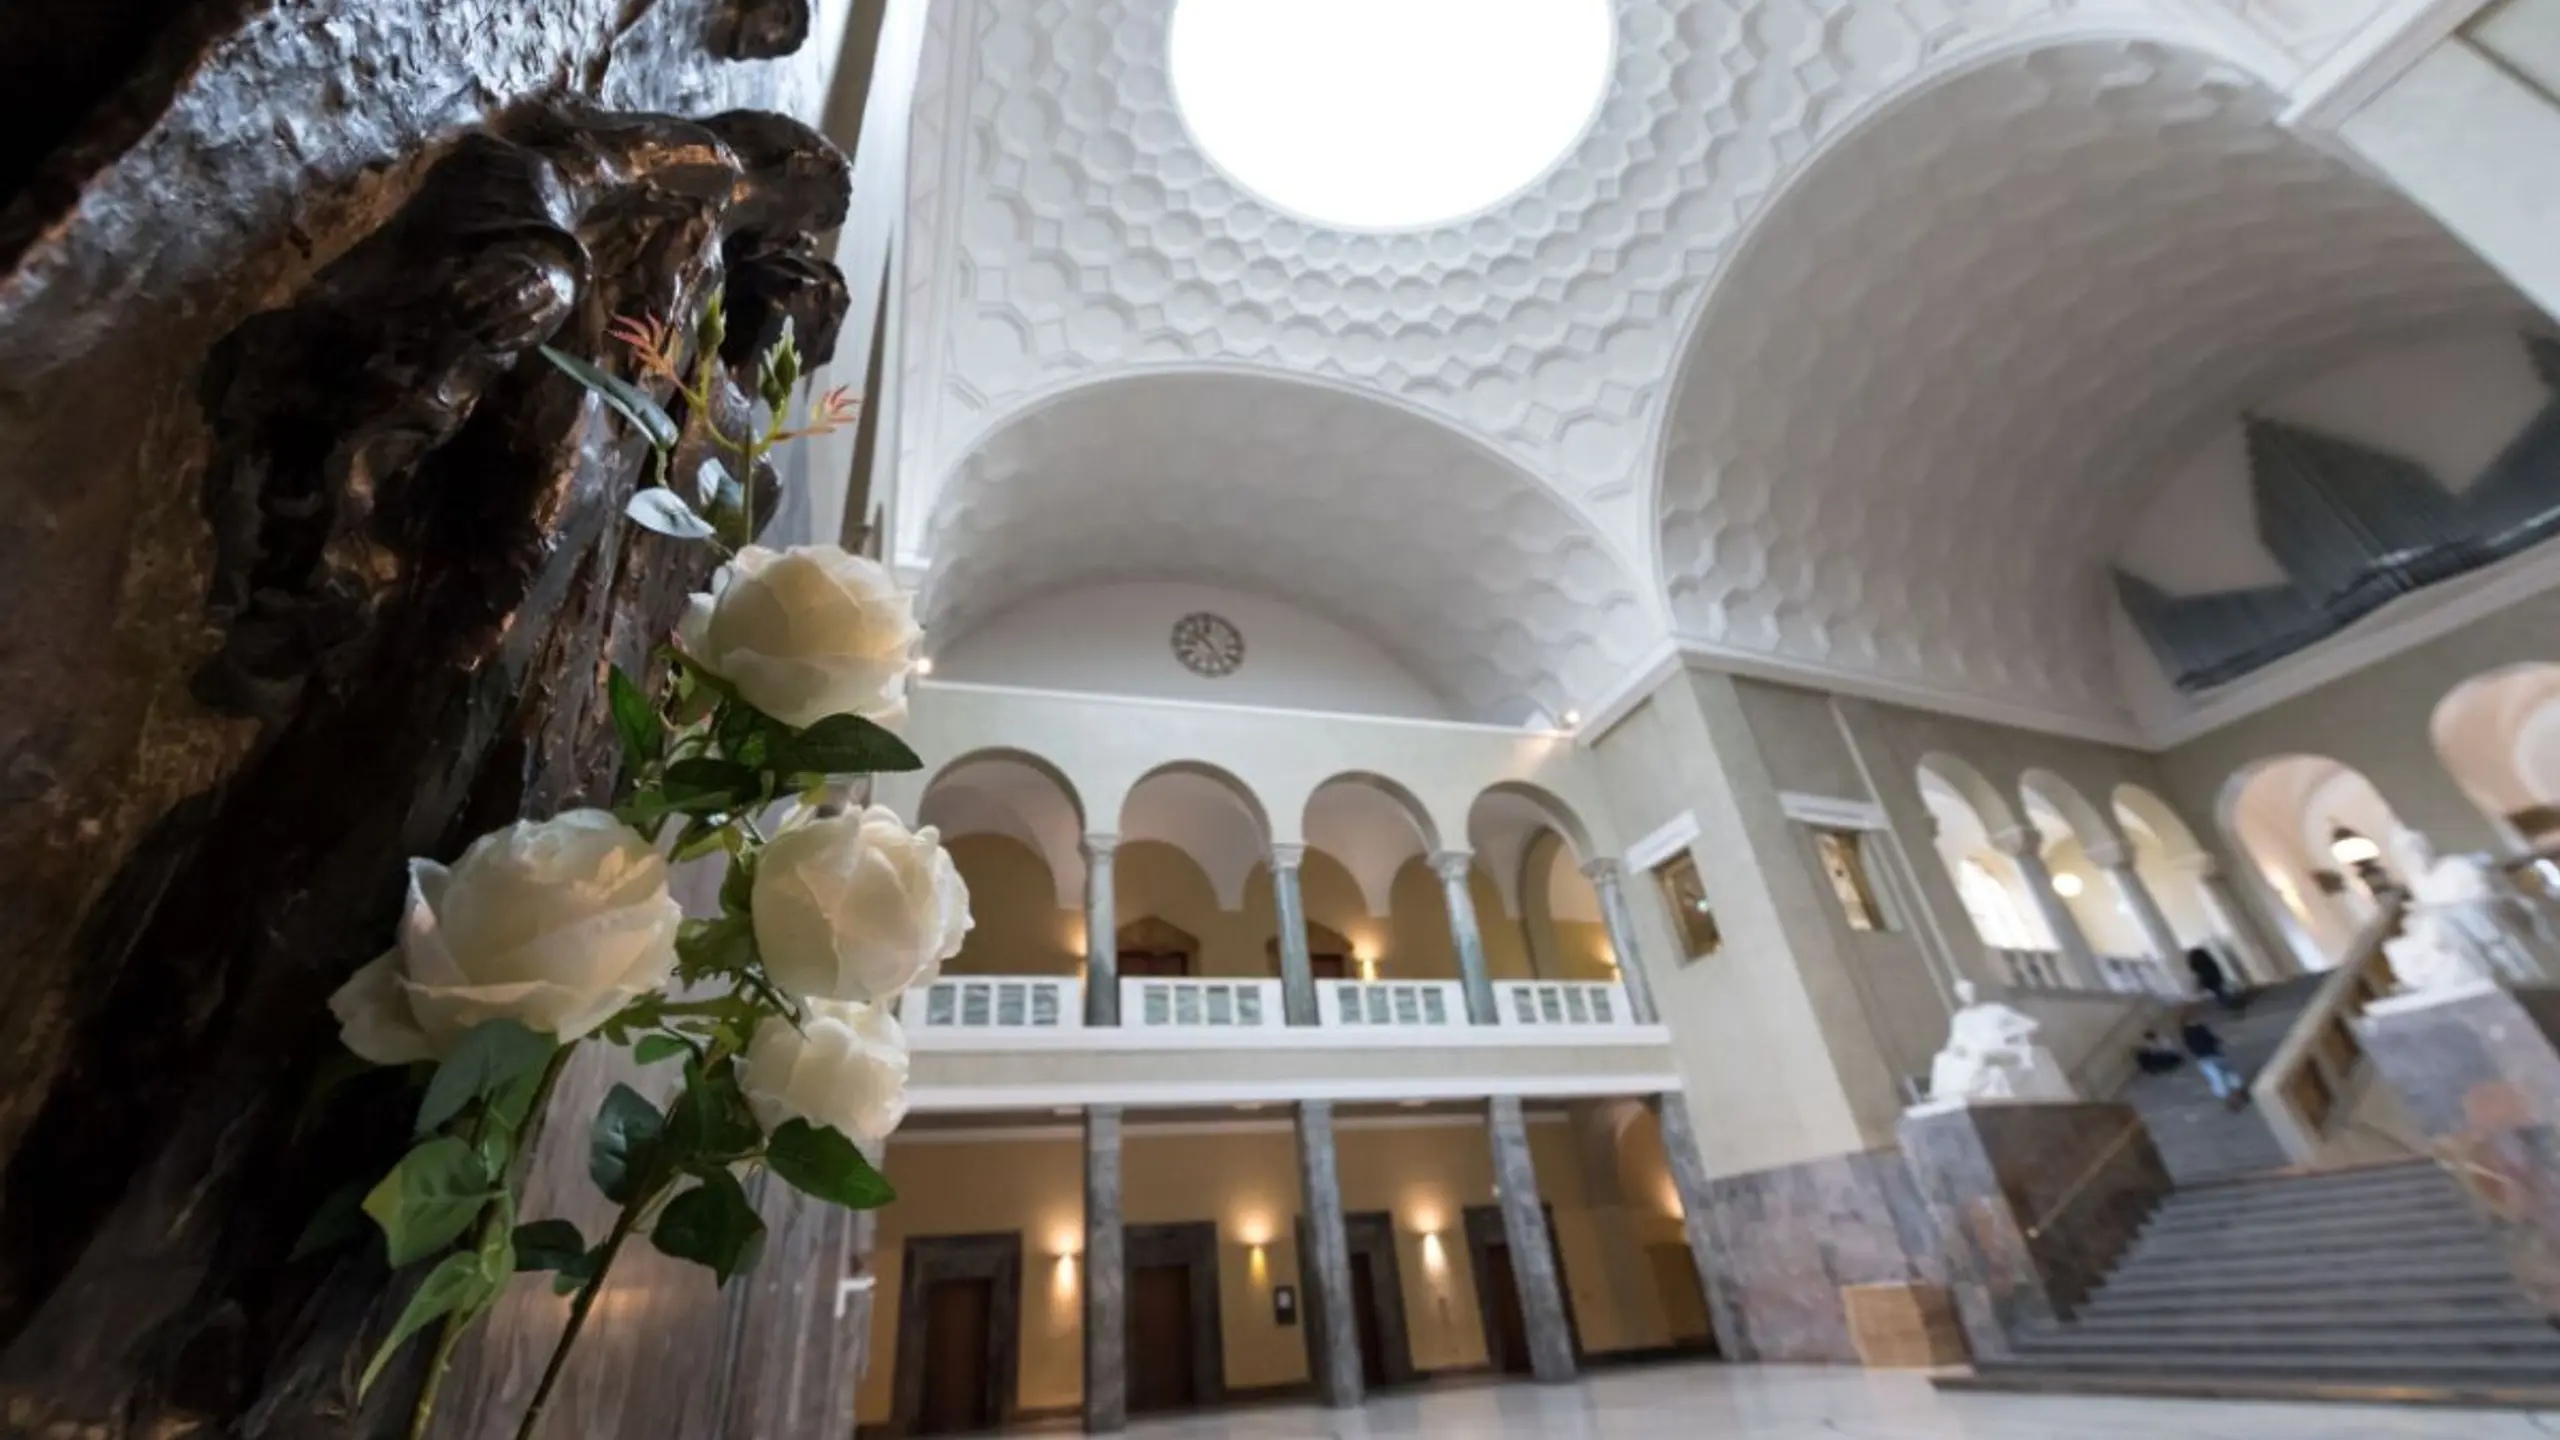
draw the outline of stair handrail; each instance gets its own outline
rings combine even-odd
[[[2369,1002],[2390,993],[2395,983],[2383,946],[2398,932],[2405,914],[2404,899],[2386,891],[2383,911],[2358,932],[2345,961],[2319,986],[2269,1060],[2250,1083],[2250,1097],[2294,1163],[2314,1162],[2347,1117],[2369,1062],[2353,1023]]]
[[[2137,1118],[2128,1122],[2098,1156],[2083,1167],[2060,1197],[2035,1218],[2025,1229],[2025,1237],[2031,1241],[2040,1238],[2061,1215],[2075,1205],[2102,1171],[2136,1138],[2145,1133],[2145,1125]]]

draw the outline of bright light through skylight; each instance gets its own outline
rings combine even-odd
[[[1608,85],[1613,34],[1608,0],[1178,0],[1171,27],[1170,66],[1177,104],[1202,150],[1233,178],[1278,208],[1329,226],[1357,230],[1413,229],[1462,219],[1508,198],[1542,176],[1579,138]]]

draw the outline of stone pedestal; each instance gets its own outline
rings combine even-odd
[[[2116,1103],[1987,1102],[1926,1107],[1907,1114],[1897,1129],[1901,1150],[1935,1230],[1952,1296],[1975,1356],[1993,1358],[2011,1354],[2011,1338],[2023,1324],[2069,1318],[2111,1268],[2173,1183],[2133,1107]]]
[[[2370,1013],[2359,1028],[2367,1054],[2433,1149],[2457,1167],[2457,1174],[2490,1215],[2521,1287],[2548,1312],[2560,1316],[2560,988],[2506,989],[2484,986],[2475,990],[2389,1002]]]

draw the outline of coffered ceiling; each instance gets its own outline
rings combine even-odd
[[[1220,172],[1191,142],[1165,69],[1170,0],[937,0],[917,112],[900,408],[899,556],[932,572],[932,613],[948,637],[1042,591],[1112,578],[1212,578],[1265,590],[1371,634],[1478,717],[1562,716],[1670,640],[1781,671],[2072,729],[2125,728],[2109,657],[2102,554],[2163,450],[2365,340],[2514,304],[2497,281],[2403,202],[2274,126],[2275,97],[2234,59],[2279,72],[2251,6],[2179,0],[1616,0],[1616,66],[1590,130],[1542,181],[1481,215],[1433,230],[1333,233],[1274,210]]]

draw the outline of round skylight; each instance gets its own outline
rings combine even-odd
[[[1613,34],[1608,0],[1176,0],[1168,59],[1177,103],[1201,150],[1234,179],[1276,207],[1329,227],[1353,230],[1410,230],[1465,218],[1507,199],[1538,179],[1574,145],[1600,103],[1609,80]]]

